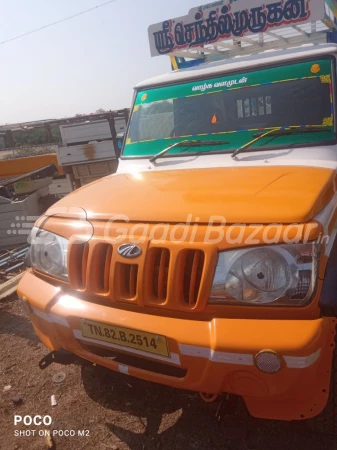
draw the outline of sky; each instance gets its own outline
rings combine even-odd
[[[0,106],[0,125],[21,122],[67,117],[79,114],[89,114],[99,109],[112,110],[130,107],[133,93],[133,87],[140,81],[171,70],[169,56],[150,57],[147,29],[149,25],[187,14],[190,8],[206,2],[195,0],[117,0],[116,2],[55,26],[0,46],[1,67],[0,74],[1,97]],[[107,0],[0,0],[0,42],[103,3]]]

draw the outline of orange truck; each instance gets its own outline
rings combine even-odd
[[[39,364],[43,369],[53,362],[70,363],[75,356],[118,372],[153,382],[198,392],[209,402],[224,393],[243,398],[249,412],[255,417],[282,420],[305,420],[318,431],[337,436],[337,353],[336,349],[337,301],[337,227],[336,44],[326,42],[336,36],[326,30],[333,26],[334,2],[295,0],[280,2],[239,0],[235,2],[221,1],[190,10],[188,16],[149,27],[151,55],[170,54],[174,71],[137,85],[117,173],[86,186],[65,197],[34,224],[26,272],[17,290],[27,309],[37,335],[51,352]]]

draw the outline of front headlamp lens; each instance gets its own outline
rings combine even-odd
[[[286,260],[281,254],[269,249],[250,250],[236,261],[230,270],[226,279],[227,291],[232,297],[242,301],[259,302],[265,302],[274,301],[275,296],[282,296],[289,287],[291,280],[290,270]]]
[[[272,303],[296,305],[304,303],[313,291],[317,274],[317,249],[315,244],[296,244],[250,249],[242,249],[220,253],[215,275],[210,299],[210,303],[222,303],[226,302],[233,303],[268,304]]]
[[[35,228],[33,228],[31,236],[31,259],[32,267],[47,274],[61,278],[66,280],[68,278],[67,271],[67,252],[68,240],[47,231]]]

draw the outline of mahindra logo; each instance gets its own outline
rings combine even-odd
[[[118,247],[118,253],[122,256],[126,258],[135,258],[141,255],[142,251],[140,247],[136,245],[128,244],[124,244]]]

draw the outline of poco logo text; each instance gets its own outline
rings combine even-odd
[[[28,415],[24,416],[16,415],[14,417],[14,425],[19,425],[19,424],[27,426],[35,425],[36,426],[44,425],[47,426],[51,425],[52,421],[52,417],[48,415],[44,416],[37,415],[33,416]]]

